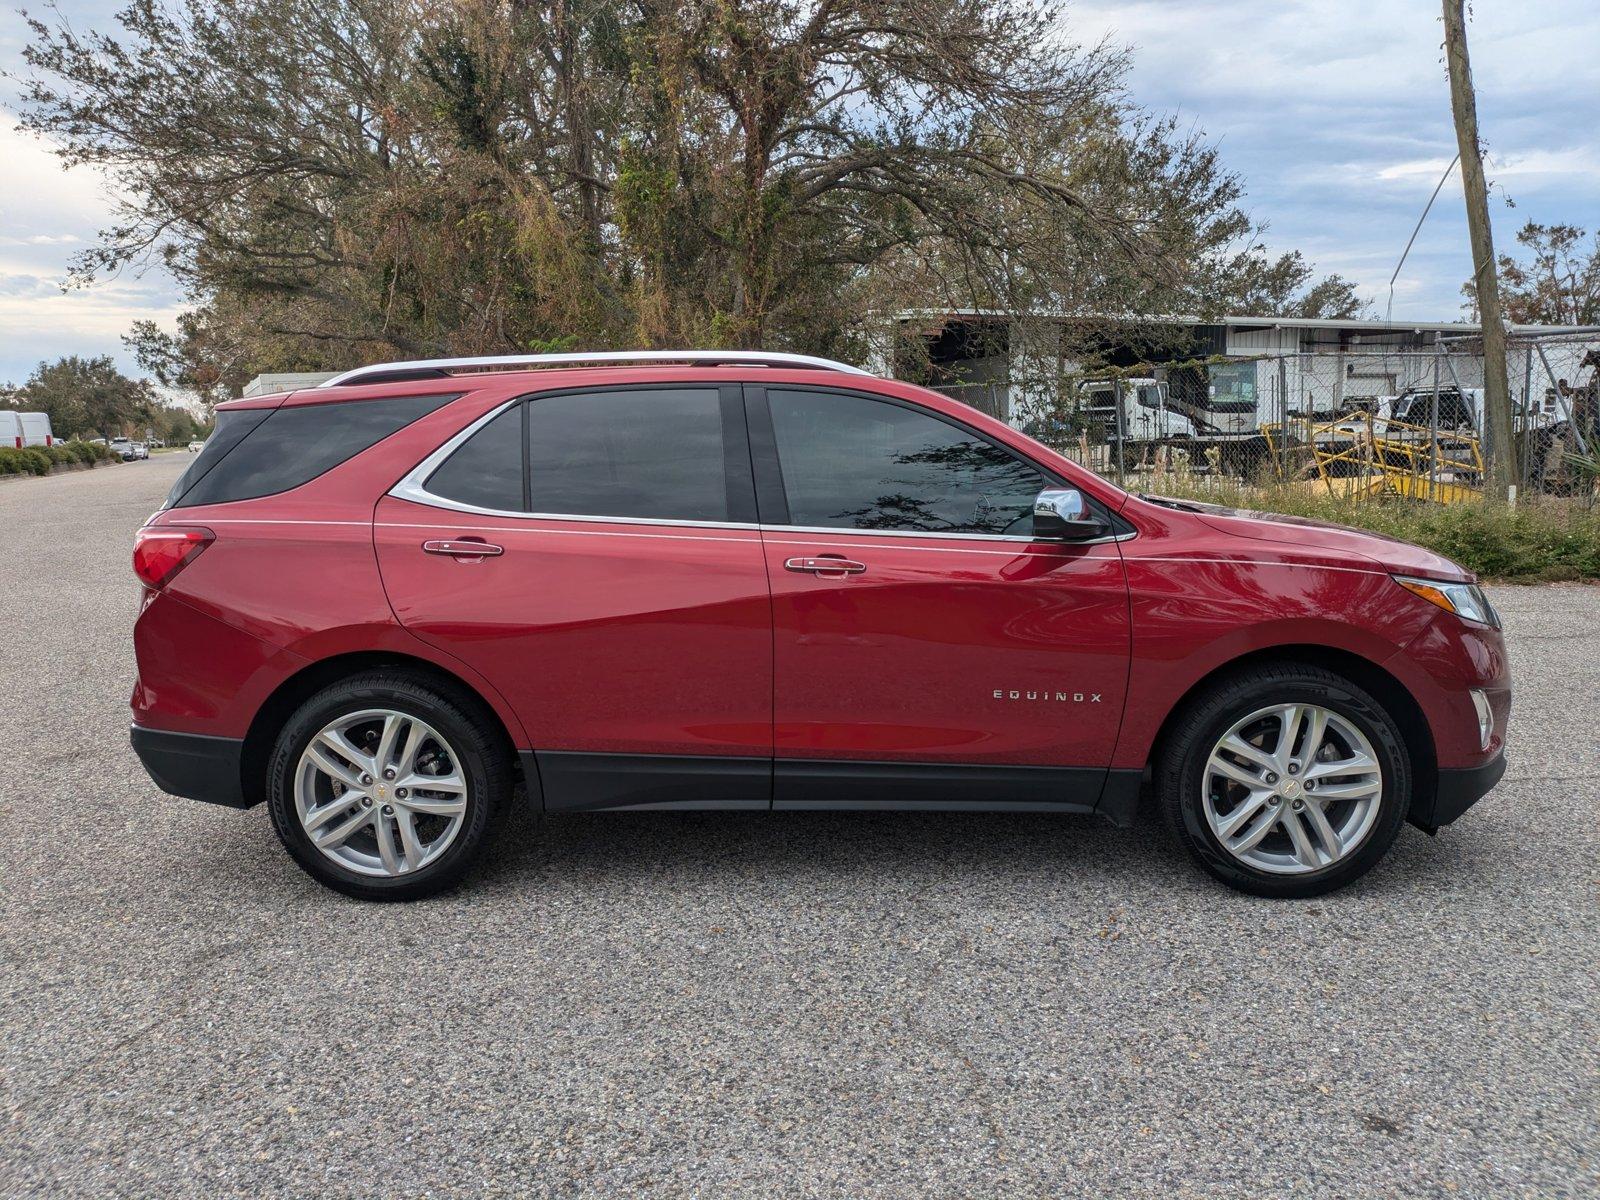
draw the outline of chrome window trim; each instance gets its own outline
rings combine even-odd
[[[407,478],[388,492],[390,496],[435,508],[477,515],[528,521],[559,521],[592,523],[709,528],[753,531],[761,527],[753,523],[724,522],[689,519],[649,518],[532,512],[517,510],[500,510],[472,505],[433,494]]]
[[[744,530],[768,533],[807,533],[837,537],[887,537],[932,540],[961,540],[1026,544],[1086,546],[1126,541],[1136,536],[1136,532],[1072,542],[1052,542],[1019,535],[868,529],[708,521],[685,519],[624,517],[501,510],[468,504],[429,492],[424,483],[456,450],[487,424],[525,399],[521,395],[494,407],[447,440],[387,491],[389,496],[434,508],[507,519]]]
[[[809,533],[813,534],[854,538],[869,536],[947,540],[966,540],[1045,545],[1092,545],[1124,541],[1136,535],[1132,532],[1079,541],[1060,541],[1017,535],[878,529],[850,527],[832,527],[764,524],[759,527],[764,532]]]
[[[1064,545],[1083,546],[1125,541],[1137,535],[1133,532],[1074,542],[1058,542],[1021,536],[827,527],[811,527],[686,519],[633,517],[501,510],[472,505],[432,494],[409,476],[389,491],[388,495],[428,507],[474,515],[525,521],[546,521],[738,530],[778,534],[813,534],[835,538],[886,537],[925,540],[954,540],[1009,543],[1023,545]]]

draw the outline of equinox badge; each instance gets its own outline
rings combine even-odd
[[[1101,703],[1102,693],[1069,692],[1044,690],[1017,690],[995,689],[992,694],[995,699],[1018,701],[1036,701],[1086,703]]]

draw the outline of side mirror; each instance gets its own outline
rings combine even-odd
[[[1083,494],[1077,489],[1046,488],[1037,495],[1033,511],[1034,536],[1041,540],[1082,541],[1104,536],[1108,531],[1107,524],[1091,511]]]

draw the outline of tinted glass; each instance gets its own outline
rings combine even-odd
[[[721,407],[717,389],[698,388],[586,393],[533,399],[529,405],[529,482],[532,512],[668,520],[730,521],[728,453],[724,445]],[[743,454],[748,476],[748,449],[737,447]]]
[[[425,486],[434,495],[479,507],[507,511],[524,510],[522,434],[522,404],[517,404],[493,419],[451,455],[428,479]]]
[[[777,390],[768,393],[792,525],[960,533],[1031,535],[1032,507],[1039,491],[1051,484],[1041,473],[1007,451],[955,425],[902,406],[848,395]]]
[[[214,430],[199,453],[174,483],[165,500],[165,507],[172,506],[252,431],[274,411],[264,409],[229,410],[218,413]],[[127,439],[113,438],[110,445],[114,448],[127,443]]]
[[[274,494],[302,485],[451,400],[454,394],[375,400],[361,400],[243,412],[265,411],[266,415],[219,454],[211,467],[173,501],[173,506],[184,507],[227,502]],[[211,449],[210,443],[190,471],[202,465]],[[220,427],[212,442],[220,440]]]

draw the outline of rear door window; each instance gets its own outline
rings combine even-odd
[[[591,392],[535,397],[529,401],[527,428],[529,502],[532,513],[661,521],[748,522],[754,519],[753,487],[738,391],[709,387],[683,387]]]
[[[306,483],[457,397],[460,393],[233,411],[220,414],[216,432],[169,493],[168,507],[188,507],[236,501],[280,493]]]

